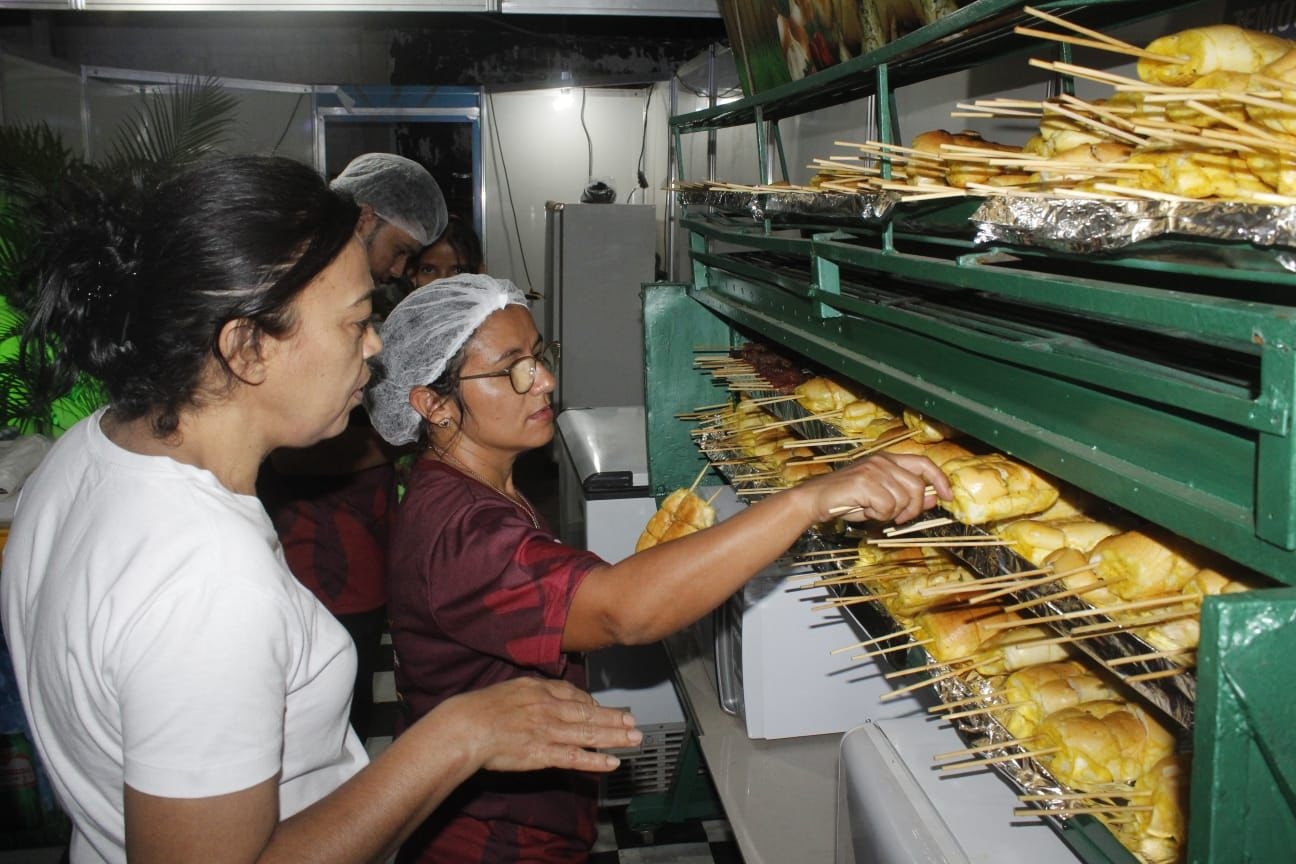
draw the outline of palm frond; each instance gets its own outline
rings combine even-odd
[[[47,123],[0,126],[0,188],[7,198],[22,202],[42,195],[60,184],[74,162],[78,161],[59,136]]]
[[[107,176],[121,176],[136,172],[170,168],[196,160],[217,150],[230,133],[238,103],[237,98],[226,92],[213,80],[192,79],[178,85],[169,93],[146,95],[133,114],[119,125],[107,156],[98,166]]]

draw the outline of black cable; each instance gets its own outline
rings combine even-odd
[[[588,128],[585,122],[585,112],[587,89],[583,87],[580,114],[580,121],[586,135],[588,147],[588,162],[587,179],[593,178],[593,173],[592,166],[593,162],[592,139]]]
[[[486,93],[491,125],[496,148],[502,166],[504,183],[513,219],[515,234],[527,284],[530,289],[534,290],[527,263],[525,249],[521,236],[516,209],[514,203],[504,154],[503,143],[498,130],[498,124],[493,104],[493,94]]]
[[[301,104],[304,93],[299,93],[293,109],[289,117],[288,122],[284,129],[270,151],[271,155],[275,154],[293,125],[297,111]]]
[[[643,126],[641,138],[641,149],[637,165],[637,181],[639,190],[646,190],[648,186],[645,170],[646,136],[647,132],[650,106],[653,92],[653,88],[649,86],[643,113]],[[633,195],[634,189],[627,198],[627,204]]]

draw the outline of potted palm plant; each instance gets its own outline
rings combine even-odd
[[[141,94],[139,105],[119,126],[100,160],[87,161],[77,157],[45,123],[0,126],[0,428],[55,436],[104,402],[100,387],[91,379],[63,380],[46,361],[52,354],[52,346],[24,343],[22,337],[34,308],[36,289],[46,262],[44,238],[53,206],[77,206],[64,200],[73,177],[79,189],[88,184],[112,195],[129,186],[144,186],[154,177],[216,151],[229,135],[238,101],[213,81],[188,81],[163,94]]]

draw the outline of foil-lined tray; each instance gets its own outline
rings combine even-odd
[[[768,219],[776,222],[806,220],[813,221],[841,221],[870,224],[884,222],[900,200],[899,196],[890,192],[845,193],[828,191],[812,193],[790,190],[786,192],[768,191],[768,186],[758,190],[743,190],[722,188],[688,189],[678,192],[681,202],[687,205],[707,206],[725,214],[747,216],[759,223]]]
[[[1069,253],[1111,252],[1153,239],[1172,237],[1248,244],[1270,250],[1270,258],[1285,271],[1296,272],[1296,207],[1220,201],[1166,201],[1147,199],[1097,199],[997,196],[986,198],[970,218],[977,228],[975,240],[978,244],[1003,243]]]

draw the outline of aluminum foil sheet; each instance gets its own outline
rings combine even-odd
[[[976,243],[1006,243],[1071,253],[1107,252],[1121,249],[1143,241],[1173,235],[1182,238],[1247,243],[1273,250],[1281,267],[1296,273],[1296,207],[1213,201],[1162,201],[1146,199],[1109,199],[1041,198],[1021,196],[988,197],[970,218],[977,228]]]
[[[861,193],[822,192],[814,193],[790,191],[784,192],[710,188],[681,190],[678,194],[685,205],[710,207],[722,213],[750,217],[753,221],[762,222],[767,219],[778,222],[843,220],[848,222],[870,224],[884,222],[899,201],[899,196],[891,192]]]

